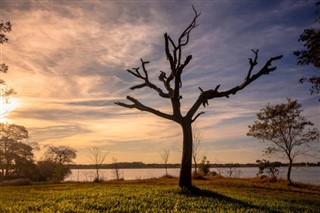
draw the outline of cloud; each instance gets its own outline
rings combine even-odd
[[[214,89],[219,83],[222,91],[242,83],[249,67],[248,58],[253,56],[251,49],[259,48],[259,63],[255,72],[259,70],[270,57],[281,54],[286,56],[273,64],[278,67],[277,71],[258,80],[234,97],[211,100],[207,108],[200,108],[207,113],[198,118],[198,123],[204,134],[204,146],[214,150],[207,153],[214,155],[220,152],[227,153],[225,161],[235,161],[236,153],[251,153],[252,158],[239,154],[239,158],[255,162],[258,146],[254,146],[248,152],[244,151],[249,146],[245,134],[259,109],[269,103],[274,104],[284,102],[286,97],[298,98],[305,107],[305,114],[312,117],[317,111],[315,98],[310,96],[306,86],[298,84],[298,80],[309,68],[297,67],[292,51],[302,47],[296,40],[305,27],[311,25],[313,18],[311,13],[314,7],[313,3],[283,1],[249,2],[196,1],[162,2],[94,1],[38,2],[5,1],[1,10],[4,20],[11,20],[14,29],[9,35],[10,42],[4,45],[2,58],[9,66],[9,73],[2,77],[19,93],[15,96],[19,102],[19,107],[9,115],[11,120],[26,126],[40,143],[71,144],[79,148],[79,162],[86,157],[86,148],[93,144],[108,147],[123,159],[140,159],[147,162],[154,162],[156,154],[163,146],[172,146],[181,142],[181,129],[178,125],[138,110],[130,110],[114,105],[114,101],[125,101],[126,95],[132,95],[144,103],[167,113],[171,113],[170,101],[159,97],[157,93],[148,89],[130,92],[129,87],[142,82],[124,70],[140,66],[140,58],[151,61],[147,67],[151,80],[161,87],[158,77],[160,69],[168,72],[169,68],[164,52],[163,33],[168,32],[175,41],[193,17],[192,4],[202,13],[198,20],[199,25],[191,34],[189,45],[183,49],[185,53],[194,55],[192,61],[184,71],[182,93],[182,109],[185,114],[200,94],[198,87],[205,89]],[[179,162],[180,155],[176,154],[175,161]]]

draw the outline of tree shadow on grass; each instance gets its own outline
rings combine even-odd
[[[271,212],[276,213],[281,212],[281,211],[269,208],[270,207],[263,206],[259,206],[251,204],[247,202],[230,197],[210,190],[205,189],[201,189],[197,187],[194,186],[190,189],[181,189],[179,193],[186,196],[195,197],[204,197],[216,199],[223,202],[228,203],[230,203],[238,205],[239,207],[255,209],[256,210],[266,212]]]

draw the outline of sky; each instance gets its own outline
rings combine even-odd
[[[307,28],[315,25],[315,1],[270,0],[266,1],[241,0],[235,1],[157,1],[137,0],[133,1],[85,0],[54,1],[0,0],[1,20],[11,22],[13,31],[6,35],[10,42],[1,46],[1,63],[6,63],[9,67],[8,73],[0,76],[8,85],[16,90],[17,94],[11,97],[5,122],[23,125],[29,130],[30,137],[39,144],[42,151],[36,152],[36,157],[40,160],[46,145],[67,145],[77,150],[77,158],[74,163],[90,164],[88,149],[94,145],[108,152],[105,163],[111,163],[114,156],[120,162],[142,161],[148,163],[163,163],[159,153],[164,149],[170,149],[169,163],[180,163],[182,134],[180,125],[151,114],[133,109],[128,109],[115,105],[117,101],[126,102],[126,96],[130,95],[147,105],[170,114],[171,110],[169,102],[150,89],[143,89],[132,91],[128,88],[141,82],[125,71],[140,66],[140,58],[151,62],[146,66],[153,83],[161,85],[157,78],[160,70],[169,71],[164,49],[164,33],[168,33],[175,41],[193,19],[192,4],[201,14],[198,20],[198,26],[191,32],[189,44],[184,50],[184,57],[192,53],[193,59],[183,72],[182,103],[182,112],[186,112],[201,93],[198,88],[213,89],[219,84],[222,91],[243,83],[249,67],[248,58],[253,57],[252,49],[260,49],[256,73],[271,56],[284,55],[283,59],[272,63],[278,69],[269,75],[262,77],[234,96],[212,100],[206,108],[201,107],[199,111],[206,111],[197,120],[195,126],[201,133],[200,155],[205,155],[213,163],[227,163],[231,162],[252,163],[258,159],[267,158],[262,151],[265,145],[260,143],[254,138],[246,136],[249,127],[254,121],[259,110],[269,104],[285,103],[288,98],[297,99],[304,109],[303,115],[314,123],[316,127],[320,126],[319,96],[311,96],[308,85],[298,84],[299,78],[313,75],[317,71],[311,66],[298,66],[293,51],[303,49],[303,44],[298,42],[299,35]],[[319,159],[307,159],[314,162]]]

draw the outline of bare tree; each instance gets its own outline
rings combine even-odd
[[[121,171],[119,165],[117,158],[113,157],[112,160],[113,169],[114,169],[113,171],[116,178],[116,180],[120,180],[124,179],[123,174]],[[122,175],[120,174],[122,173]]]
[[[91,161],[94,165],[96,170],[96,178],[95,180],[99,181],[100,179],[99,174],[99,170],[104,162],[107,154],[107,152],[104,152],[103,148],[101,147],[93,146],[89,148],[89,151],[90,155],[88,156]]]
[[[226,164],[223,169],[223,174],[224,172],[226,176],[230,178],[239,178],[241,174],[241,171],[237,165],[231,162],[231,163]]]
[[[170,151],[169,149],[165,149],[165,147],[162,151],[161,153],[160,151],[160,155],[163,161],[166,173],[166,176],[168,176],[167,168],[168,158],[169,160]]]
[[[192,156],[194,163],[194,172],[197,173],[197,163],[199,159],[200,161],[199,156],[200,148],[200,144],[202,137],[202,133],[199,128],[196,127],[198,126],[194,126],[193,131],[193,143],[192,152]]]
[[[162,118],[170,120],[177,123],[181,126],[183,134],[183,145],[181,165],[179,181],[179,186],[182,188],[192,189],[192,179],[191,175],[192,163],[192,149],[193,145],[192,128],[192,123],[201,115],[205,112],[197,112],[201,105],[204,107],[208,106],[208,101],[217,98],[228,97],[235,94],[263,75],[269,74],[271,72],[276,70],[276,67],[272,67],[272,62],[281,59],[282,55],[270,58],[260,70],[256,74],[252,74],[253,69],[257,66],[258,50],[252,50],[254,57],[249,59],[249,69],[242,83],[234,87],[224,91],[219,91],[220,85],[216,85],[215,89],[204,90],[199,87],[201,93],[188,111],[183,115],[181,108],[181,102],[182,96],[179,91],[182,87],[182,75],[185,68],[190,62],[192,58],[192,55],[188,55],[185,59],[182,55],[183,49],[189,42],[191,31],[197,27],[197,18],[201,15],[193,7],[194,16],[190,24],[185,29],[179,37],[177,42],[174,42],[172,38],[166,33],[164,34],[165,46],[165,51],[166,57],[169,62],[171,71],[167,72],[161,71],[158,80],[164,85],[165,91],[150,81],[146,66],[149,62],[141,59],[141,71],[140,67],[127,70],[130,74],[137,78],[142,80],[142,83],[131,87],[130,89],[134,90],[146,87],[156,92],[161,97],[171,101],[172,113],[166,113],[145,105],[133,97],[127,95],[127,100],[131,102],[131,104],[120,102],[116,102],[117,105],[128,108],[132,108],[151,113]]]

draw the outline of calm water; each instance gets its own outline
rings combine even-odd
[[[320,167],[296,167],[292,169],[291,179],[294,181],[313,184],[320,184]],[[158,169],[121,169],[120,172],[121,176],[126,180],[144,179],[161,177],[165,174],[165,170],[157,168]],[[92,181],[95,177],[95,170],[91,169],[75,169],[71,170],[72,174],[65,179],[65,181]],[[245,167],[241,168],[237,168],[233,173],[232,176],[247,178],[251,177],[255,177],[258,171],[258,168],[250,167]],[[100,177],[106,180],[111,180],[115,178],[114,170],[110,169],[101,169],[99,171]],[[225,169],[221,169],[213,168],[211,169],[225,176],[229,176],[231,170]],[[179,175],[179,171],[178,167],[173,169],[168,169],[168,174],[178,177]],[[286,178],[287,167],[280,167],[280,177]]]

